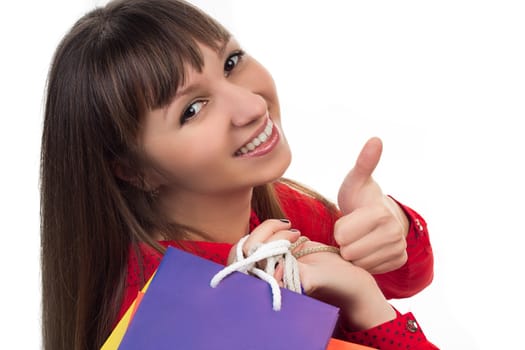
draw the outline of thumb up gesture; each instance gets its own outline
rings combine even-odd
[[[336,222],[334,230],[334,237],[340,248],[340,254],[345,259],[373,274],[388,272],[399,268],[407,262],[406,243],[406,237],[409,225],[407,217],[397,203],[389,197],[384,195],[380,187],[374,180],[372,175],[380,159],[382,151],[382,141],[378,138],[371,138],[364,146],[360,153],[354,166],[347,175],[339,189],[338,198],[338,204],[343,216]]]

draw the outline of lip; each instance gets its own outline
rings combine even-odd
[[[268,120],[272,120],[271,119],[268,114],[264,121],[261,125],[251,136],[252,137],[247,138],[240,148],[245,145],[258,136],[263,132],[266,127],[267,123],[268,125]]]
[[[261,134],[265,129],[268,124],[268,121],[272,121],[273,125],[271,134],[265,142],[254,149],[254,150],[244,154],[237,154],[238,151],[235,152],[234,157],[241,158],[245,158],[261,156],[270,152],[271,152],[278,143],[280,139],[280,134],[279,130],[277,126],[269,116],[268,117],[263,124],[253,133],[251,137],[246,140],[242,145],[245,145]]]

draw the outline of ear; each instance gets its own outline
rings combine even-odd
[[[156,171],[152,169],[146,170],[142,173],[134,168],[126,164],[119,162],[115,161],[112,165],[112,170],[115,176],[124,181],[136,187],[143,191],[147,192],[151,192],[158,189],[161,186],[165,184],[162,176]]]
[[[115,176],[120,179],[136,187],[144,190],[144,184],[139,174],[133,169],[127,165],[125,165],[120,162],[114,161],[112,164],[112,170]]]

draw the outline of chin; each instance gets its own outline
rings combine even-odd
[[[290,149],[286,144],[286,149],[282,150],[282,154],[274,162],[271,167],[271,171],[265,172],[267,171],[261,171],[261,175],[263,176],[263,179],[259,185],[264,185],[264,184],[273,182],[281,178],[284,174],[288,168],[291,163],[292,158]]]

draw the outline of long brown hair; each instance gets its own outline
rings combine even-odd
[[[165,224],[149,194],[139,187],[120,180],[114,174],[115,165],[134,172],[133,176],[141,180],[142,158],[137,139],[141,119],[147,110],[164,106],[168,103],[184,80],[184,66],[188,64],[198,69],[202,68],[203,60],[196,41],[215,49],[229,39],[229,33],[211,18],[184,1],[156,0],[129,0],[109,3],[106,7],[95,9],[81,18],[63,39],[57,48],[48,77],[41,157],[41,248],[43,295],[43,344],[45,349],[98,349],[110,332],[119,308],[130,247],[142,241],[157,247],[148,232]]]
[[[77,21],[58,46],[48,76],[41,155],[41,251],[43,295],[42,325],[44,349],[99,349],[111,330],[121,303],[129,251],[142,241],[162,252],[162,248],[149,235],[153,230],[167,232],[172,239],[183,233],[183,228],[161,216],[152,197],[141,183],[145,165],[140,146],[137,142],[141,120],[147,111],[164,106],[170,101],[185,78],[184,67],[188,64],[198,70],[202,69],[203,60],[197,41],[217,50],[231,37],[227,30],[207,15],[186,2],[177,0],[119,0],[91,11]],[[261,219],[285,217],[271,185],[254,188],[252,206]],[[132,184],[115,176],[115,166],[130,172],[139,183]]]

